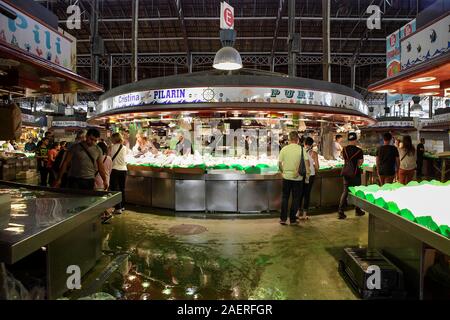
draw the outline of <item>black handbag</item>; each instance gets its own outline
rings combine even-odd
[[[306,165],[305,163],[304,154],[304,150],[302,146],[301,149],[301,155],[299,169],[299,176],[304,177],[307,175]]]

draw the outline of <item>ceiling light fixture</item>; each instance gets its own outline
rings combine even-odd
[[[232,47],[227,46],[218,50],[214,58],[213,67],[219,70],[226,70],[228,71],[241,69],[243,66],[241,57],[238,51]]]
[[[397,91],[394,89],[383,89],[381,90],[377,90],[374,92],[379,93],[393,93]]]
[[[408,81],[412,83],[416,83],[427,82],[432,81],[436,79],[436,77],[430,76],[428,77],[426,77],[416,78]]]
[[[423,90],[432,89],[439,89],[440,87],[440,85],[438,84],[434,85],[430,85],[419,88],[421,89],[425,89]]]
[[[415,95],[412,99],[414,103],[410,108],[410,111],[413,112],[418,112],[423,111],[423,110],[422,106],[418,103],[420,102],[420,97],[416,96]]]
[[[420,95],[426,96],[430,96],[439,95],[439,92],[426,92],[428,93],[423,93]]]

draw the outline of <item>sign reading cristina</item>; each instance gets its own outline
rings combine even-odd
[[[368,114],[367,105],[362,101],[353,97],[336,93],[295,88],[245,87],[196,87],[194,88],[183,88],[155,89],[146,91],[136,92],[120,95],[105,99],[98,104],[97,110],[97,114],[124,108],[146,105],[178,104],[195,103],[218,103],[222,102],[267,103],[306,104],[356,110],[364,114]]]

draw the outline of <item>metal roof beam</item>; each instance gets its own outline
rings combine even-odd
[[[138,22],[151,21],[157,22],[162,21],[178,21],[179,17],[145,17],[143,18],[139,18]],[[382,20],[388,22],[388,21],[395,22],[409,22],[413,20],[413,17],[383,17]],[[365,21],[365,17],[331,17],[330,20],[333,21]],[[100,18],[98,22],[132,22],[132,18]],[[277,20],[277,17],[269,17],[235,17],[235,20]],[[184,21],[193,20],[200,21],[215,20],[219,20],[219,17],[183,17]],[[295,20],[310,21],[322,21],[322,17],[303,16],[301,17],[296,17]],[[59,24],[65,24],[68,20],[59,20]],[[287,17],[281,17],[281,20],[286,20],[289,18]],[[85,19],[81,21],[86,23],[90,20]]]
[[[177,7],[178,18],[180,22],[181,29],[184,41],[184,44],[185,50],[188,56],[190,54],[189,43],[189,42],[186,29],[182,7],[181,0],[173,0],[175,1],[176,9]]]
[[[279,5],[276,20],[274,33],[272,45],[271,56],[270,55],[271,67],[272,71],[274,71],[274,54],[276,43],[276,39],[277,41],[279,27],[282,15],[284,0],[279,0]]]
[[[139,41],[168,41],[181,40],[185,40],[185,37],[170,37],[168,38],[139,38]],[[236,40],[271,40],[274,38],[269,36],[253,36],[249,37],[236,37]],[[188,40],[215,40],[220,39],[219,37],[187,37]],[[333,41],[342,41],[346,40],[355,41],[360,41],[360,38],[347,38],[335,37],[330,39]],[[115,38],[117,39],[107,38],[102,40],[106,42],[115,41],[131,41],[131,38]],[[300,39],[305,40],[322,41],[322,37],[303,37]],[[383,37],[384,38],[369,38],[366,40],[373,41],[380,41],[384,42],[387,40]],[[80,39],[76,42],[82,43],[91,41],[88,39]],[[289,37],[277,37],[277,39],[282,40],[287,40]]]

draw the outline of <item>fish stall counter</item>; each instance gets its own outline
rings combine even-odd
[[[36,169],[37,165],[37,161],[34,153],[30,153],[22,152],[14,151],[16,152],[0,152],[0,180],[13,181],[19,179],[25,179],[30,176]]]
[[[158,155],[147,155],[141,158],[128,157],[128,173],[125,192],[127,203],[158,208],[168,209],[180,212],[235,213],[267,213],[273,211],[280,211],[281,205],[282,177],[278,170],[277,159],[243,157],[239,158],[227,157],[176,156]],[[341,173],[342,160],[326,160],[321,156],[321,168],[315,180],[312,192],[310,204],[311,208],[322,210],[329,210],[338,206],[343,186]]]
[[[450,208],[447,201],[450,196],[450,181],[443,183],[432,179],[432,181],[412,182],[405,186],[398,183],[388,184],[381,187],[375,185],[355,187],[350,188],[349,202],[361,208],[369,213],[368,245],[370,249],[378,250],[401,269],[404,275],[406,290],[412,298],[421,299],[428,297],[432,288],[436,291],[436,286],[430,287],[427,281],[430,277],[430,272],[434,275],[439,274],[440,281],[433,280],[447,292],[447,297],[450,297]],[[440,270],[433,274],[432,270]],[[445,297],[441,296],[438,298],[445,299]]]
[[[69,265],[79,267],[80,276],[85,275],[95,264],[101,254],[101,215],[105,209],[110,208],[120,202],[121,197],[119,192],[113,193],[50,188],[33,186],[4,181],[0,181],[0,263],[4,263],[8,272],[10,282],[13,278],[21,282],[29,293],[36,292],[43,292],[41,298],[54,299],[58,298],[67,291],[68,270],[73,273],[75,269],[68,269]],[[29,297],[17,297],[22,300]]]

